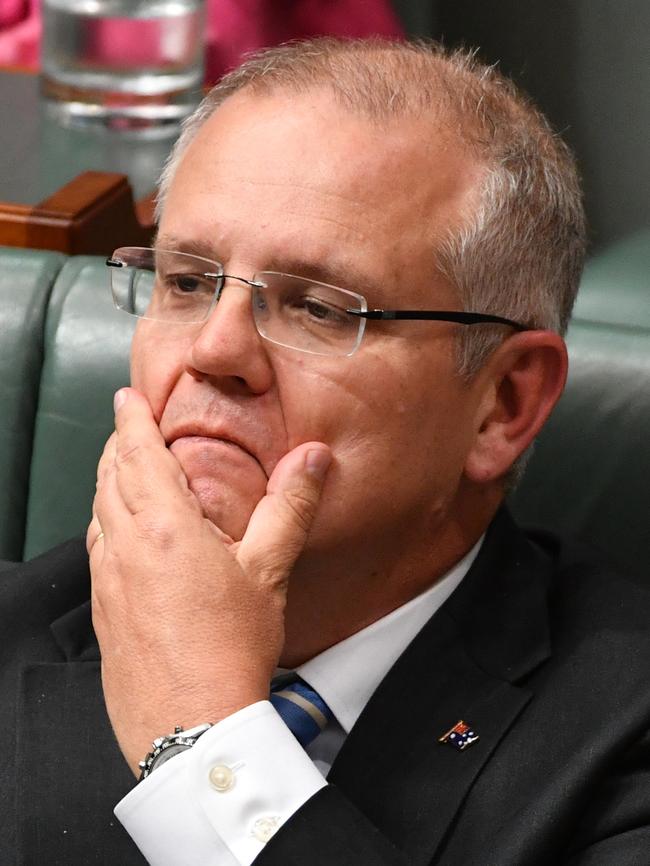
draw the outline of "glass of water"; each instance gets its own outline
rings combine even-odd
[[[205,0],[43,0],[42,85],[49,111],[65,123],[75,125],[97,125],[122,129],[167,129],[176,131],[181,120],[191,112],[201,98],[204,67]]]

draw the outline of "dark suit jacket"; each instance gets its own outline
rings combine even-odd
[[[306,803],[271,840],[256,862],[263,866],[426,866],[557,866],[648,866],[650,857],[650,596],[640,587],[610,574],[545,536],[525,537],[503,511],[493,523],[482,551],[462,584],[419,634],[377,690],[346,741],[328,777],[331,784]],[[105,712],[100,685],[98,651],[89,618],[87,561],[81,543],[72,541],[28,565],[3,574],[0,583],[0,625],[3,642],[0,723],[2,749],[0,865],[77,866],[88,864],[127,866],[144,863],[111,811],[134,782],[114,741]],[[460,718],[469,722],[481,738],[462,753],[437,741]]]

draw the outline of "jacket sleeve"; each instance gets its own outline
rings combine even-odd
[[[566,866],[639,866],[650,862],[650,729],[622,755],[594,793],[575,833]]]
[[[332,866],[407,866],[409,861],[334,785],[330,784],[314,795],[281,827],[254,861],[254,866]]]
[[[540,845],[554,849],[553,862],[565,866],[639,866],[650,863],[650,730],[624,752],[617,756],[604,771],[600,784],[591,789],[588,802],[575,804],[575,821],[568,826],[554,828],[555,839],[548,839],[549,828],[540,828]],[[254,861],[255,866],[325,866],[409,866],[409,858],[399,850],[332,784],[314,794],[280,829]],[[498,836],[492,850],[478,853],[468,846],[468,862],[497,863],[513,862],[500,849]],[[449,862],[443,854],[432,859],[432,866]]]

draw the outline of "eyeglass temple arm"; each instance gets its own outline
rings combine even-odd
[[[255,280],[251,280],[233,275],[210,272],[204,272],[200,275],[205,278],[210,279],[216,282],[225,282],[226,279],[233,279],[244,283],[253,288],[265,288],[265,283]],[[123,267],[127,266],[126,263],[110,257],[106,259],[105,264],[110,267]]]
[[[488,314],[465,312],[410,310],[381,310],[377,309],[365,311],[346,309],[347,314],[367,319],[378,320],[428,320],[445,321],[469,325],[485,323],[499,324],[512,327],[519,331],[530,330],[527,326],[504,317]],[[226,274],[210,273],[204,273],[203,276],[218,281],[228,279],[234,279],[253,287],[263,288],[264,284],[260,282]],[[124,267],[125,263],[110,257],[106,259],[106,265],[112,267]]]
[[[409,320],[427,320],[446,321],[469,325],[487,323],[507,325],[520,331],[529,330],[527,326],[504,317],[488,314],[465,312],[409,310],[376,310],[362,311],[351,309],[346,309],[349,314],[367,319],[380,320],[394,320],[398,319]]]

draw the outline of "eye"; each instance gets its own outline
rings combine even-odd
[[[186,272],[171,272],[173,273],[162,274],[159,283],[160,287],[168,297],[180,300],[191,298],[212,299],[215,292],[216,282],[205,274]]]
[[[329,307],[322,302],[307,298],[304,301],[304,305],[305,311],[315,318],[323,320],[328,319],[333,311]]]
[[[347,324],[350,321],[344,309],[322,299],[311,297],[304,297],[295,305],[300,308],[312,319],[320,323],[335,325]]]
[[[201,280],[198,276],[191,274],[171,274],[167,276],[166,281],[170,289],[178,292],[181,294],[192,294],[201,289]]]

